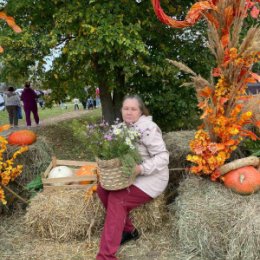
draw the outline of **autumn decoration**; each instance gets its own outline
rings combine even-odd
[[[4,189],[8,189],[7,186],[8,185],[10,181],[12,181],[21,174],[23,167],[23,165],[15,165],[15,160],[17,156],[27,151],[28,149],[27,145],[19,148],[19,149],[14,152],[10,158],[8,158],[7,154],[7,148],[8,142],[5,137],[1,136],[0,137],[0,202],[4,204],[8,203],[7,202],[5,196],[5,194]]]
[[[97,173],[97,167],[94,165],[83,165],[85,166],[81,166],[75,173],[76,176],[81,176],[92,175],[96,175]],[[85,185],[85,184],[89,184],[93,181],[81,181],[80,184]]]
[[[160,0],[152,0],[153,7],[157,16],[160,21],[174,28],[182,28],[193,25],[200,19],[206,19],[208,27],[208,46],[216,61],[216,67],[212,69],[211,80],[207,80],[198,75],[183,63],[171,60],[168,61],[173,64],[185,72],[190,74],[191,81],[196,91],[198,102],[198,106],[202,111],[201,119],[202,123],[190,144],[191,152],[187,157],[188,161],[192,162],[191,172],[198,175],[209,175],[212,181],[219,179],[220,175],[219,169],[230,157],[233,152],[244,138],[259,139],[256,134],[249,130],[248,126],[253,125],[260,128],[260,122],[257,120],[252,111],[244,109],[244,105],[250,98],[246,93],[248,83],[260,82],[260,76],[252,71],[253,64],[260,61],[260,28],[256,26],[251,27],[242,37],[242,28],[245,18],[250,15],[254,19],[259,18],[259,1],[239,0],[216,0],[200,1],[194,4],[190,9],[184,21],[178,21],[165,14],[160,5]]]
[[[14,161],[18,155],[22,154],[23,153],[28,150],[28,146],[24,146],[15,151],[11,157],[12,158],[8,158],[7,153],[7,146],[8,142],[5,137],[1,136],[0,137],[0,202],[4,204],[6,204],[7,203],[4,190],[8,190],[9,191],[19,198],[21,197],[6,186],[12,181],[21,174],[23,167],[23,165],[14,165]],[[16,24],[14,18],[10,16],[6,15],[6,13],[2,11],[0,11],[0,19],[5,20],[9,27],[10,27],[17,33],[18,33],[22,32],[21,28]],[[0,132],[7,130],[11,127],[7,124],[5,125],[0,126]],[[0,53],[3,53],[4,49],[0,45]]]
[[[19,145],[17,146],[29,145],[33,144],[36,140],[37,138],[36,134],[33,131],[29,130],[17,130],[19,131],[12,132],[8,137],[8,143],[11,145]]]
[[[8,25],[9,27],[13,29],[13,31],[17,33],[21,33],[22,31],[22,29],[15,23],[15,19],[11,16],[6,15],[6,13],[2,11],[0,11],[0,19],[4,20]],[[3,53],[4,51],[3,47],[1,45],[0,47],[0,53]]]
[[[5,131],[9,129],[10,129],[11,125],[9,124],[3,124],[5,125],[1,125],[0,128],[0,132]]]
[[[220,177],[224,184],[224,185],[237,193],[245,195],[251,194],[257,192],[260,188],[260,173],[255,167],[251,166],[245,166],[240,168],[230,171],[226,174],[225,175]]]

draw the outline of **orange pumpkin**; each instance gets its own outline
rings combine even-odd
[[[251,194],[257,192],[260,188],[260,173],[257,169],[252,166],[245,166],[229,172],[223,176],[222,175],[221,179],[224,183],[225,186],[229,188],[235,192],[240,194],[245,195]]]
[[[96,173],[97,167],[94,165],[86,165],[81,167],[75,172],[76,176],[94,175],[96,175]],[[92,182],[93,181],[81,181],[80,184],[88,184]]]
[[[32,131],[28,130],[19,130],[12,133],[8,136],[8,143],[11,145],[18,145],[20,146],[25,145],[29,145],[35,142],[37,137],[36,138],[36,134]]]
[[[1,125],[0,128],[0,132],[10,129],[11,125],[9,124],[4,124],[6,125]]]

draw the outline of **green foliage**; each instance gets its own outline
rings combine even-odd
[[[103,116],[115,117],[118,113],[123,95],[130,92],[139,93],[144,97],[160,126],[166,130],[192,127],[191,121],[195,121],[197,112],[194,106],[194,93],[190,90],[179,89],[178,86],[187,80],[186,76],[181,73],[164,60],[168,58],[181,60],[196,72],[205,76],[209,75],[209,65],[212,59],[205,45],[205,27],[203,23],[184,30],[169,28],[157,20],[153,11],[150,1],[111,1],[107,0],[97,1],[80,0],[76,1],[50,0],[51,1],[29,0],[19,1],[9,0],[5,9],[9,14],[14,16],[17,22],[23,28],[23,33],[18,35],[4,29],[0,33],[0,43],[4,42],[6,51],[2,56],[2,64],[1,81],[13,82],[17,86],[30,76],[36,82],[41,82],[42,88],[52,88],[52,96],[50,103],[64,99],[67,95],[80,97],[84,95],[83,88],[87,86],[99,86],[103,94],[102,99]],[[164,0],[162,4],[166,12],[170,15],[177,15],[178,19],[183,19],[191,2],[176,0],[175,2]],[[58,54],[48,71],[45,70],[47,55],[53,56],[54,49]],[[168,122],[174,123],[171,127]],[[112,90],[114,95],[111,97]]]
[[[42,180],[40,175],[38,175],[38,176],[26,185],[25,188],[26,190],[30,191],[34,192],[32,191],[37,191],[42,189],[43,187]]]
[[[252,155],[260,157],[260,140],[255,140],[255,141],[250,139],[246,139],[243,143],[243,145],[244,149],[250,153],[250,155]]]

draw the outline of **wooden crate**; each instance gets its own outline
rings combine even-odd
[[[54,167],[59,166],[66,166],[70,168],[74,172],[82,166],[89,165],[93,165],[97,166],[97,162],[82,161],[60,160],[53,156],[52,160],[49,165],[45,171],[42,175],[42,181],[44,190],[45,189],[59,189],[63,188],[78,189],[89,189],[96,185],[97,185],[97,175],[74,176],[70,177],[56,178],[48,178],[50,172]],[[80,184],[81,181],[92,181],[92,183],[90,184]],[[58,183],[59,185],[56,184]]]

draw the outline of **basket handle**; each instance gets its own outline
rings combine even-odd
[[[244,158],[235,160],[229,163],[225,164],[219,168],[219,171],[221,175],[223,175],[230,171],[237,169],[241,167],[248,166],[253,166],[257,167],[259,165],[260,161],[260,159],[258,157],[254,156],[249,156]]]

